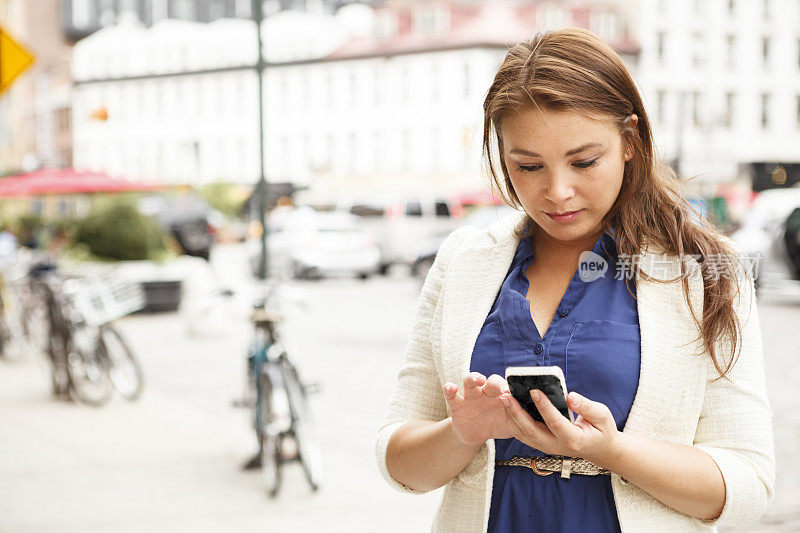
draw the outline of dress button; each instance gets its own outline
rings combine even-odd
[[[541,344],[537,344],[534,348],[534,352],[537,354],[541,354],[543,351],[543,347]]]
[[[569,312],[569,310],[561,308],[558,312],[558,313],[560,317],[565,317]]]

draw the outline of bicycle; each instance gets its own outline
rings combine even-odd
[[[274,283],[269,285],[265,296],[255,303],[251,319],[254,329],[254,335],[248,355],[247,376],[247,405],[253,408],[253,424],[258,442],[261,471],[267,494],[272,498],[276,497],[281,487],[282,479],[281,469],[286,462],[299,461],[312,491],[317,491],[324,482],[324,466],[321,448],[317,438],[307,401],[308,395],[319,390],[318,385],[304,384],[280,337],[278,325],[285,319],[277,307],[277,287]],[[284,454],[284,442],[288,437],[294,444],[294,454]]]
[[[77,400],[88,405],[101,406],[109,400],[114,388],[127,400],[136,400],[143,392],[144,378],[142,369],[121,333],[112,325],[113,320],[144,307],[144,296],[140,284],[96,278],[63,278],[51,271],[37,276],[46,302],[49,344],[47,350],[51,366],[51,381],[55,397]]]
[[[44,310],[41,300],[33,290],[28,280],[28,270],[31,252],[26,249],[20,249],[15,256],[13,264],[6,263],[0,274],[0,358],[12,361],[19,361],[26,354],[32,351],[42,351],[46,333],[43,329]]]

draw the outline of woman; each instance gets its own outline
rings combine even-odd
[[[718,522],[744,525],[759,519],[773,496],[774,474],[771,409],[766,396],[761,343],[752,277],[730,241],[697,215],[680,193],[675,178],[656,161],[649,120],[634,83],[616,52],[587,30],[569,29],[542,33],[510,49],[486,96],[483,149],[490,175],[509,203],[521,210],[483,230],[464,228],[453,232],[442,245],[421,292],[413,333],[375,446],[380,471],[393,488],[418,495],[446,485],[433,531],[714,531]],[[562,418],[547,399],[531,394],[546,423],[535,422],[509,394],[504,368],[554,364],[564,371],[574,423]],[[586,277],[580,267],[589,260],[606,265],[597,275]]]

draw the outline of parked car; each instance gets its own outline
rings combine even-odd
[[[170,233],[181,248],[184,254],[209,259],[211,249],[215,241],[216,230],[209,222],[209,217],[213,216],[213,211],[203,199],[196,195],[188,194],[176,196],[154,195],[146,196],[140,199],[138,207],[143,214],[154,217],[162,228]]]
[[[424,282],[433,263],[440,247],[448,235],[442,235],[429,240],[422,244],[418,249],[417,255],[412,263],[411,267],[413,275],[416,276],[420,283]],[[489,226],[494,222],[518,210],[506,205],[498,205],[496,206],[486,206],[478,207],[471,211],[469,215],[463,219],[459,227],[467,226],[471,226],[479,228],[485,228]]]
[[[348,213],[338,212],[318,212],[308,207],[300,207],[289,213],[283,213],[267,223],[267,240],[268,266],[271,277],[301,279],[348,275],[356,275],[363,280],[378,272],[381,254],[372,235],[361,227],[359,218]],[[261,255],[261,241],[257,239],[250,242],[250,264],[253,274],[257,276]]]
[[[798,266],[794,261],[794,253],[787,245],[787,230],[792,231],[793,227],[787,228],[787,220],[794,211],[800,207],[800,188],[793,187],[785,189],[773,189],[760,192],[754,200],[739,229],[732,234],[731,238],[741,245],[747,255],[751,257],[758,257],[756,284],[760,287],[774,288],[786,294],[791,293],[800,297],[800,281],[798,281]]]
[[[419,244],[448,233],[459,226],[464,214],[464,208],[459,202],[442,197],[408,197],[402,200],[375,199],[341,202],[337,203],[337,210],[346,211],[361,218],[364,226],[375,238],[382,254],[379,268],[380,274],[386,274],[393,265],[404,265],[411,267],[417,255]]]

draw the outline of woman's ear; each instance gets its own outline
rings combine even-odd
[[[623,139],[626,145],[624,156],[626,162],[633,158],[633,147],[630,141],[623,134]],[[634,130],[637,128],[638,122],[638,117],[634,112],[625,119],[625,125],[629,127]]]

